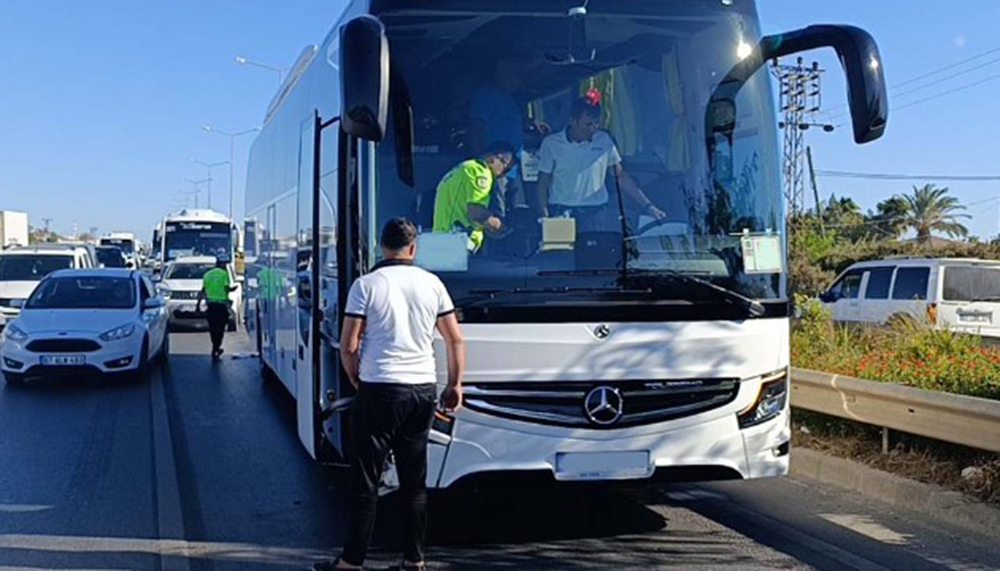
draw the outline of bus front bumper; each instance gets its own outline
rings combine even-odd
[[[660,479],[706,480],[711,479],[747,479],[787,475],[789,466],[790,416],[787,406],[775,419],[741,430],[734,414],[699,421],[698,417],[646,426],[615,430],[592,430],[551,427],[500,419],[464,409],[456,420],[449,443],[432,437],[429,456],[428,486],[443,488],[493,475],[516,473],[533,474],[544,479],[560,481],[602,481]]]

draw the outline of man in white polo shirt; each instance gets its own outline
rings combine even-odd
[[[578,98],[571,106],[569,123],[566,129],[548,136],[543,141],[539,152],[538,205],[541,217],[560,216],[568,213],[577,220],[577,226],[579,231],[619,231],[621,227],[618,217],[617,197],[609,193],[605,180],[609,168],[626,197],[638,204],[642,213],[660,220],[666,216],[638,187],[632,178],[627,175],[622,166],[622,159],[610,134],[598,129],[601,116],[600,93],[591,90],[586,96]],[[609,208],[609,202],[614,204],[615,208]]]
[[[346,542],[338,561],[315,565],[314,569],[359,569],[363,565],[375,523],[378,487],[389,450],[394,455],[404,510],[403,568],[424,569],[423,551],[427,521],[426,508],[427,447],[429,432],[437,400],[433,332],[439,330],[447,347],[448,383],[441,397],[446,409],[454,410],[462,404],[461,380],[464,369],[464,344],[451,299],[443,283],[433,274],[413,265],[416,249],[417,228],[405,218],[395,218],[384,226],[381,238],[383,261],[353,284],[348,295],[340,349],[342,365],[358,391],[351,417],[352,461],[352,503]]]

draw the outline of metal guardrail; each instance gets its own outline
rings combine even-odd
[[[791,405],[797,408],[817,412],[964,446],[1000,453],[1000,401],[951,394],[803,369],[793,368],[791,378]]]

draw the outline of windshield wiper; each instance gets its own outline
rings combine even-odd
[[[686,283],[699,286],[705,290],[716,294],[720,297],[742,308],[752,317],[761,317],[766,313],[766,309],[762,303],[732,290],[723,287],[704,279],[699,278],[670,269],[649,270],[633,269],[629,270],[635,275],[654,276],[667,276]]]
[[[975,298],[969,301],[974,302],[1000,302],[1000,296],[986,296],[988,297]]]

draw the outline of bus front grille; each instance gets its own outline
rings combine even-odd
[[[685,379],[648,381],[636,380],[622,381],[512,382],[464,383],[464,404],[471,410],[490,415],[539,424],[580,428],[611,429],[645,425],[691,416],[724,406],[736,398],[739,388],[738,379]]]

